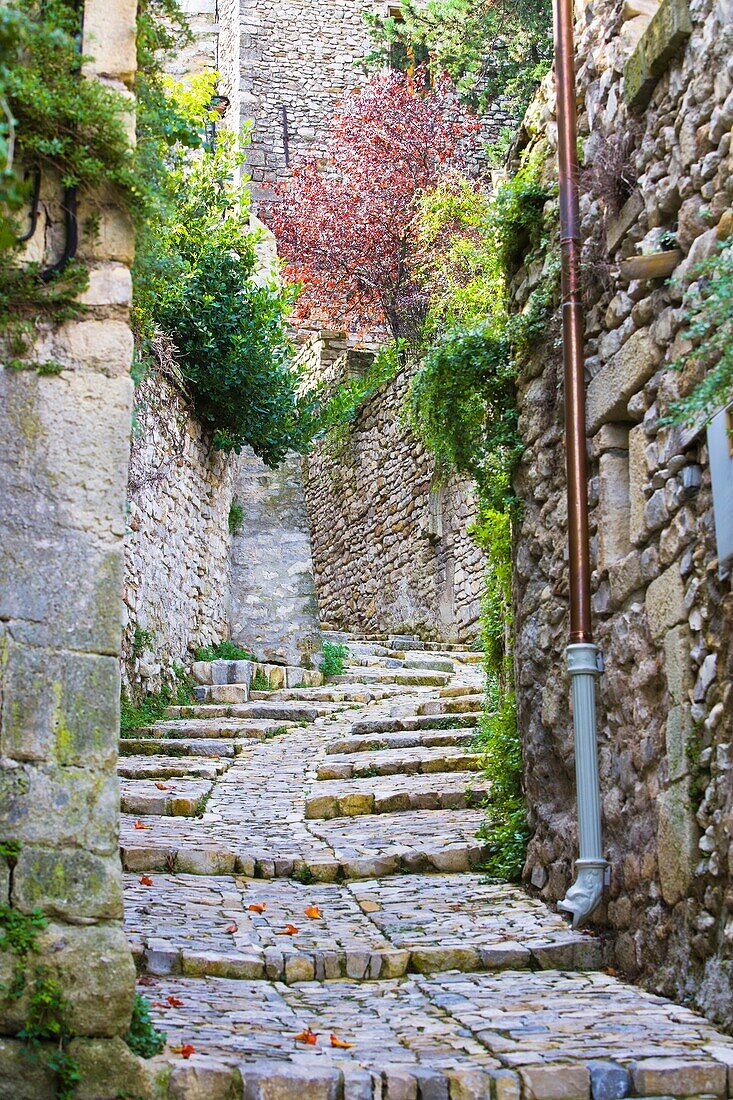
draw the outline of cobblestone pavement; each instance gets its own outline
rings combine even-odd
[[[353,664],[337,685],[254,694],[245,704],[237,684],[231,700],[172,710],[167,720],[124,741],[120,765],[124,809],[121,833],[128,935],[155,1022],[169,1035],[166,1050],[151,1063],[172,1100],[618,1100],[624,1097],[733,1097],[733,1044],[691,1011],[624,984],[604,971],[600,940],[572,930],[559,916],[515,886],[488,884],[479,871],[486,847],[476,835],[488,812],[479,805],[489,793],[472,746],[480,705],[480,664],[454,650],[405,653],[372,642],[354,644]]]

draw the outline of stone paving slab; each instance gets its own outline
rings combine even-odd
[[[174,739],[183,738],[238,738],[258,740],[277,735],[296,727],[294,722],[281,719],[187,719],[165,722],[158,722],[154,726],[138,731],[140,736]]]
[[[316,782],[305,802],[305,815],[307,819],[324,819],[423,810],[463,809],[483,804],[488,796],[490,787],[488,781],[482,777],[450,773],[437,773],[426,775],[391,775]]]
[[[407,978],[376,983],[339,982],[261,985],[215,979],[197,982],[183,978],[149,979],[143,990],[153,1001],[155,1022],[167,1031],[170,1048],[195,1039],[196,1051],[188,1071],[211,1056],[230,1066],[260,1066],[263,1073],[290,1083],[291,1089],[276,1095],[295,1096],[295,1081],[320,1080],[321,1072],[330,1071],[329,1087],[306,1094],[310,1097],[438,1097],[513,1097],[528,1100],[590,1100],[592,1074],[594,1100],[615,1096],[726,1096],[728,1059],[733,1060],[733,1044],[695,1014],[600,974],[533,973],[505,971],[499,974],[450,974],[435,978]],[[349,1068],[358,1065],[388,1088],[349,1090]],[[315,1046],[298,1043],[294,1037],[308,1028],[317,1036]],[[352,1045],[347,1049],[333,1049],[330,1034]]]
[[[191,778],[175,778],[164,782],[159,780],[137,779],[122,780],[121,786],[121,812],[135,815],[192,816],[203,812],[203,802],[210,794],[214,785],[210,780]]]
[[[407,775],[429,774],[449,772],[470,772],[482,770],[483,758],[480,754],[468,753],[459,745],[427,747],[420,746],[412,748],[381,749],[374,752],[358,751],[354,753],[331,754],[317,766],[317,779],[322,780],[347,779],[367,776],[400,774]]]
[[[454,746],[471,746],[476,736],[474,728],[432,729],[428,728],[410,733],[388,733],[347,737],[327,743],[325,750],[327,756],[334,755],[341,756],[364,752],[374,753],[392,749],[428,748]]]
[[[443,715],[461,713],[477,713],[481,710],[483,703],[483,696],[479,694],[467,694],[456,697],[452,696],[435,700],[428,700],[418,705],[418,713],[422,715]]]
[[[205,779],[214,779],[224,773],[232,763],[232,759],[223,759],[191,757],[178,757],[172,758],[164,755],[138,756],[122,756],[118,761],[117,772],[120,777],[130,779],[155,779],[163,780],[179,777],[193,777]]]
[[[276,721],[314,721],[317,717],[332,712],[333,704],[320,703],[309,706],[303,704],[282,702],[276,700],[268,699],[263,701],[236,705],[199,704],[183,706],[171,706],[166,709],[166,716],[173,719],[226,718],[249,719],[268,719]]]

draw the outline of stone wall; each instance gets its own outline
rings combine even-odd
[[[233,460],[212,448],[210,435],[200,425],[166,340],[160,338],[156,347],[156,361],[136,389],[135,420],[129,478],[124,600],[126,616],[123,645],[125,682],[135,696],[142,691],[157,691],[172,680],[174,665],[188,665],[196,649],[229,637],[230,549],[229,515],[233,497]]]
[[[731,232],[733,77],[731,61],[733,10],[729,0],[668,0],[646,35],[656,5],[603,2],[578,6],[578,75],[584,157],[581,212],[583,217],[594,618],[606,668],[599,687],[599,752],[606,848],[612,869],[612,885],[594,924],[610,929],[615,962],[622,970],[677,998],[689,998],[726,1026],[733,1026],[733,784],[731,750],[733,718],[733,602],[730,580],[718,577],[708,454],[704,433],[664,424],[671,403],[694,382],[669,367],[684,346],[683,310],[697,266]],[[516,533],[515,569],[519,716],[524,739],[526,788],[533,834],[525,873],[546,899],[558,900],[570,884],[576,851],[572,733],[563,655],[568,633],[561,364],[556,344],[537,349],[519,382],[520,427],[526,449],[516,484],[525,509]],[[546,95],[529,115],[524,141],[556,144],[552,102]],[[515,307],[521,308],[540,272],[523,268],[514,282]]]
[[[403,372],[367,400],[345,436],[319,443],[304,462],[306,497],[311,522],[316,585],[322,621],[333,628],[377,632],[416,632],[430,637],[470,639],[477,634],[484,558],[468,533],[476,508],[470,483],[441,474],[434,459],[404,425],[400,415],[409,381]],[[324,333],[310,345],[311,369],[322,379],[333,381],[364,368],[371,360],[369,353],[348,351],[343,336]]]
[[[26,989],[18,999],[0,995],[0,1095],[46,1099],[57,1095],[55,1078],[35,1051],[32,1060],[14,1037],[22,1028],[35,982],[42,970],[58,982],[66,1002],[63,1021],[74,1038],[68,1052],[77,1059],[86,1096],[116,1095],[123,1087],[142,1094],[138,1063],[124,1043],[133,1004],[135,970],[122,925],[121,871],[118,848],[119,795],[116,769],[119,722],[119,669],[125,490],[132,404],[129,266],[133,248],[132,230],[120,210],[98,196],[85,198],[80,210],[80,253],[91,268],[85,315],[62,325],[39,328],[37,344],[25,370],[0,367],[0,499],[0,903],[23,915],[39,909],[48,922],[25,964],[7,950],[0,952],[0,990],[7,990],[17,961],[26,971]],[[131,88],[135,67],[135,3],[85,0],[83,53],[96,59],[85,63],[84,75],[119,88]],[[58,258],[64,242],[60,207],[61,183],[45,170],[41,214],[31,250],[48,264]],[[37,373],[35,364],[52,358],[62,368],[58,374]],[[83,228],[93,212],[97,231],[88,236]]]
[[[372,46],[364,13],[386,14],[399,5],[381,0],[278,0],[265,4],[258,0],[220,0],[219,18],[220,36],[219,57],[222,85],[231,102],[226,122],[239,127],[249,120],[255,124],[248,164],[256,199],[275,181],[284,177],[288,163],[310,153],[322,154],[325,149],[324,126],[346,94],[362,86],[370,77],[363,63]],[[510,119],[504,107],[498,102],[484,118],[484,140],[493,141]],[[197,5],[205,0],[189,0]]]
[[[234,536],[231,559],[231,636],[233,641],[265,661],[309,668],[319,666],[322,646],[314,581],[309,524],[305,504],[300,455],[292,454],[275,470],[269,468],[251,452],[238,456],[234,474],[235,498],[244,504],[246,511],[241,530]]]

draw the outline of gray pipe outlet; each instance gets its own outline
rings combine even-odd
[[[579,838],[579,858],[576,862],[576,879],[559,905],[560,909],[571,914],[573,928],[579,927],[596,908],[602,897],[608,864],[603,854],[602,839],[600,789],[597,756],[597,734],[595,682],[599,672],[599,649],[593,643],[576,643],[568,646],[566,651],[569,674],[572,682],[572,689]]]

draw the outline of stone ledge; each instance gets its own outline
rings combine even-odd
[[[626,64],[624,72],[624,96],[630,111],[640,111],[648,104],[657,82],[665,70],[669,62],[692,34],[688,0],[663,0],[658,11],[642,36],[634,52]]]

